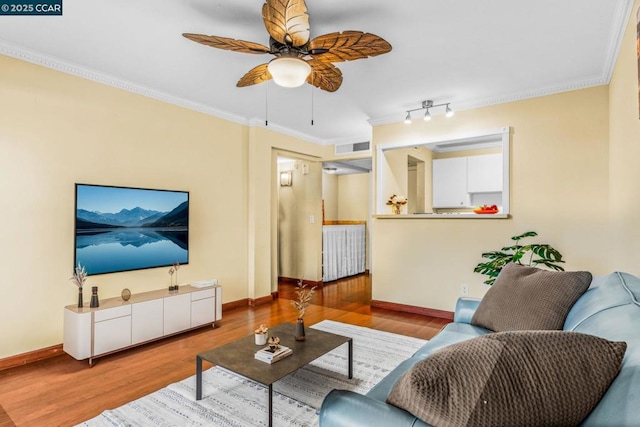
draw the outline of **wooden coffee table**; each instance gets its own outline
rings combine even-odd
[[[255,345],[253,334],[239,340],[217,348],[196,355],[196,400],[202,400],[202,364],[203,360],[222,367],[269,387],[269,394],[268,408],[269,416],[269,426],[272,426],[273,384],[293,372],[314,360],[348,342],[348,379],[353,378],[353,342],[351,338],[309,328],[306,328],[306,341],[294,341],[295,324],[289,323],[284,323],[269,329],[269,336],[279,336],[281,344],[292,349],[293,353],[289,356],[273,364],[258,361],[254,357],[256,351],[264,347]]]

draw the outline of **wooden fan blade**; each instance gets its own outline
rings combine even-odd
[[[312,59],[307,61],[311,67],[311,73],[307,79],[307,83],[329,92],[334,92],[341,86],[343,79],[341,71],[331,63]]]
[[[387,53],[391,51],[392,47],[387,41],[376,35],[359,31],[345,31],[341,33],[337,32],[316,37],[309,43],[309,53],[316,59],[328,62],[339,62],[356,60]]]
[[[272,77],[267,68],[268,64],[266,63],[253,68],[242,77],[237,83],[237,87],[244,87],[257,84],[262,83],[271,79]]]
[[[220,49],[246,53],[257,54],[271,53],[270,49],[267,47],[258,43],[251,42],[229,38],[216,36],[210,36],[198,34],[184,33],[183,36],[191,40],[202,44]]]
[[[309,40],[310,36],[309,25],[309,18],[304,0],[267,0],[263,7],[262,11],[265,27],[270,36],[278,42],[289,46],[298,47],[305,45]]]

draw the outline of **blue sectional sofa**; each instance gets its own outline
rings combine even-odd
[[[640,426],[640,279],[629,274],[616,272],[605,276],[594,277],[588,289],[571,308],[564,325],[564,330],[593,335],[613,341],[626,341],[627,347],[621,371],[598,404],[583,422],[582,426]],[[377,426],[410,427],[428,425],[408,412],[386,403],[386,399],[398,379],[404,375],[411,367],[440,348],[492,332],[486,329],[471,325],[471,319],[481,300],[469,298],[460,298],[455,309],[454,322],[449,324],[436,336],[410,358],[403,362],[368,393],[364,395],[342,390],[334,390],[325,399],[320,410],[320,427]]]

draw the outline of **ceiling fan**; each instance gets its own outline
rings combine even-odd
[[[359,31],[347,31],[325,34],[310,40],[309,17],[304,0],[266,0],[262,12],[265,27],[270,37],[269,47],[256,43],[224,37],[186,33],[182,35],[193,41],[216,48],[251,54],[271,54],[276,56],[268,63],[259,65],[248,72],[238,81],[237,86],[242,87],[258,84],[273,78],[278,85],[286,87],[298,87],[306,82],[325,91],[334,92],[341,86],[343,78],[340,70],[331,63],[355,60],[387,53],[393,48],[387,41],[376,35]]]

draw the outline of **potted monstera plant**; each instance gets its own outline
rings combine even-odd
[[[489,278],[483,282],[488,285],[492,285],[503,267],[507,264],[511,262],[534,267],[543,266],[556,271],[564,271],[564,269],[560,264],[565,262],[562,258],[562,254],[557,250],[548,244],[528,244],[524,245],[519,242],[523,239],[537,236],[537,232],[529,231],[510,238],[515,242],[513,245],[504,247],[498,251],[485,252],[481,256],[487,260],[480,263],[475,267],[474,272],[489,276]]]

